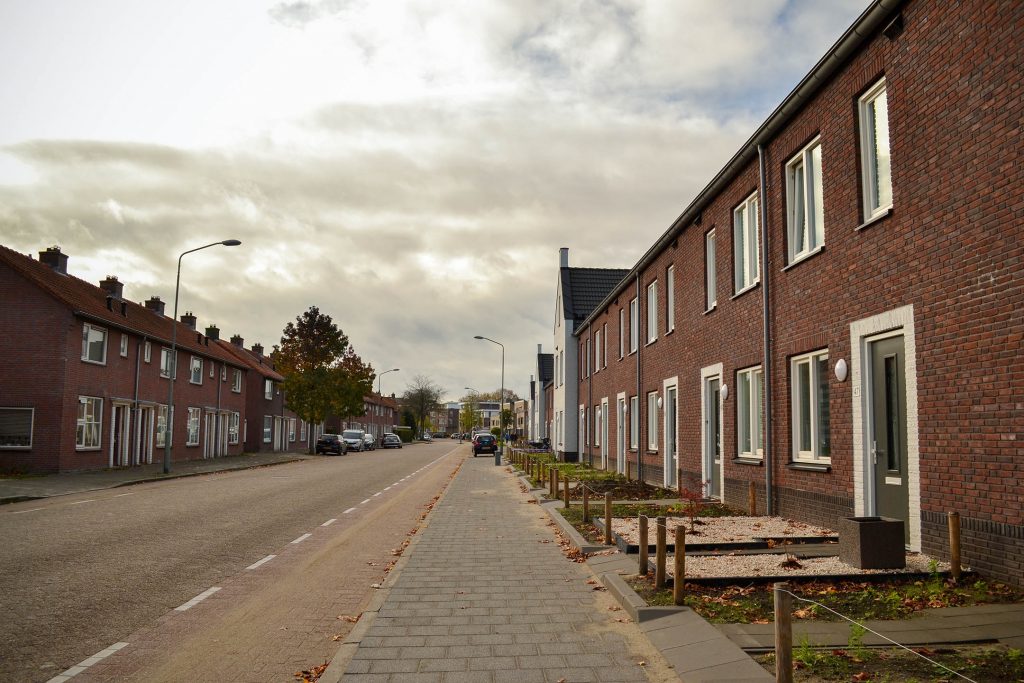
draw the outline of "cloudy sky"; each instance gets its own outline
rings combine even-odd
[[[483,391],[499,386],[500,349],[472,337],[483,334],[506,344],[506,385],[525,395],[538,342],[551,350],[558,247],[569,247],[571,265],[630,268],[868,4],[866,0],[178,0],[37,0],[0,3],[0,243],[28,254],[60,244],[73,274],[95,283],[110,273],[125,282],[125,296],[140,302],[155,294],[172,303],[176,260],[181,251],[222,239],[240,238],[242,247],[210,249],[184,258],[180,310],[270,348],[286,323],[314,304],[334,318],[362,357],[379,369],[402,368],[383,378],[384,392],[401,392],[415,374],[427,375],[457,399],[467,385]]]

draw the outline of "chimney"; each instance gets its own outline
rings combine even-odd
[[[240,348],[244,348],[244,339],[240,335],[236,334],[231,337],[230,341],[232,344]]]
[[[569,266],[568,255],[569,248],[565,247],[561,247],[559,251],[560,267],[565,268]]]
[[[165,302],[162,301],[159,296],[153,296],[144,303],[144,307],[160,315],[164,315]]]
[[[108,275],[105,279],[100,282],[100,287],[111,297],[115,299],[123,299],[123,283],[120,282],[116,276]]]
[[[62,254],[59,246],[53,246],[39,253],[39,261],[49,266],[56,271],[63,274],[67,275],[67,267],[68,255]]]
[[[252,352],[262,357],[264,349],[261,344],[257,343],[252,346],[251,349]]]
[[[537,351],[538,355],[542,354],[542,345],[543,344],[539,343],[537,345]]]
[[[206,337],[211,340],[215,341],[219,341],[219,328],[215,324],[207,327],[205,331]]]
[[[196,328],[197,318],[193,315],[191,311],[187,311],[185,314],[181,315],[180,320],[183,323],[187,325],[190,329],[195,330]]]

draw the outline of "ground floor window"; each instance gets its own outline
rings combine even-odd
[[[76,435],[76,449],[99,449],[101,444],[101,426],[103,401],[101,398],[80,396],[79,400]]]
[[[830,428],[828,350],[823,350],[792,358],[791,363],[793,459],[798,460],[828,460],[830,456]]]
[[[271,443],[272,439],[273,425],[273,416],[264,416],[263,423],[263,443]]]
[[[294,442],[296,439],[296,420],[293,418],[289,418],[289,429],[288,438],[289,442]]]
[[[234,412],[229,415],[228,438],[229,444],[239,444],[239,431],[240,413]]]
[[[0,411],[0,449],[31,449],[33,428],[34,408],[18,408],[2,407]]]
[[[657,422],[658,410],[657,406],[658,392],[649,392],[647,396],[647,450],[656,451],[658,447],[657,438]]]
[[[160,448],[165,447],[166,441],[165,441],[167,425],[167,420],[168,408],[164,405],[160,405],[157,409],[156,434],[156,446]]]
[[[737,392],[737,449],[739,457],[759,459],[763,457],[763,433],[761,408],[763,396],[763,372],[759,365],[758,367],[738,371],[736,384]]]
[[[307,426],[305,420],[299,420],[300,432],[300,441],[306,442],[307,438]]]
[[[630,449],[638,449],[639,423],[639,398],[633,395],[630,399]]]
[[[194,446],[199,444],[201,409],[189,407],[188,410],[187,435],[186,446]]]

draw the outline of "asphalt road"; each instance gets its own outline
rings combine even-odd
[[[292,541],[318,530],[342,538],[348,524],[366,536],[385,524],[399,539],[406,530],[392,528],[391,519],[415,520],[425,501],[440,488],[457,462],[452,458],[438,460],[459,446],[442,440],[433,444],[305,461],[265,468],[215,474],[3,506],[0,522],[0,680],[46,681],[64,670],[151,625],[210,588],[231,581],[261,559],[295,547]],[[332,558],[335,576],[345,575],[345,558]],[[351,563],[380,564],[352,554]],[[425,479],[433,468],[436,472],[413,492],[413,481]],[[271,590],[271,586],[246,587],[246,593]],[[359,591],[373,592],[369,585],[360,584]],[[394,485],[415,472],[403,486]],[[420,471],[431,462],[439,466]],[[351,566],[353,573],[367,568]]]

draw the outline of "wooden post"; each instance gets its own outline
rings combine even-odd
[[[613,545],[614,542],[612,536],[612,492],[606,492],[605,497],[605,508],[604,512],[605,522],[605,545]]]
[[[785,582],[774,583],[773,595],[774,599],[776,674],[776,683],[792,683],[793,679],[792,646],[792,597],[789,593],[790,584]]]
[[[648,521],[648,517],[644,515],[638,516],[639,542],[638,575],[642,576],[646,576],[648,572],[648,548],[649,544]]]
[[[667,553],[666,549],[667,539],[666,517],[662,516],[656,517],[656,560],[655,583],[656,588],[664,588],[666,584],[666,565]]]
[[[552,498],[557,499],[559,492],[559,476],[560,472],[557,468],[553,468],[552,471],[553,475],[552,490]]]
[[[948,528],[950,544],[950,556],[951,574],[954,582],[959,582],[961,574],[961,556],[960,533],[960,521],[958,512],[948,512]]]
[[[675,544],[674,561],[674,573],[673,596],[675,605],[680,606],[684,604],[684,592],[683,590],[685,578],[685,524],[681,523],[675,529],[674,546]]]
[[[632,470],[631,463],[627,457],[626,464],[626,469],[625,467],[627,481],[632,481]]]
[[[583,487],[582,495],[583,517],[583,523],[590,523],[589,502],[589,488],[584,484],[580,484],[584,486]]]
[[[754,482],[750,480],[748,490],[748,507],[750,516],[756,516],[757,507],[756,504],[756,486]]]
[[[677,489],[678,495],[682,500],[683,494],[683,471],[681,467],[677,467]]]
[[[564,479],[564,508],[569,509],[571,504],[570,501],[570,479],[568,475]]]
[[[549,498],[554,499],[556,498],[555,479],[557,470],[551,467],[548,472],[548,492]]]

